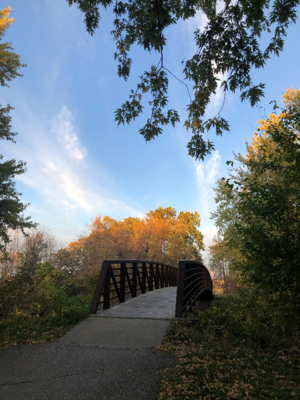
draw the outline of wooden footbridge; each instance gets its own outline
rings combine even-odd
[[[213,287],[210,274],[206,267],[201,263],[193,261],[180,261],[178,268],[159,262],[136,260],[104,260],[102,266],[89,313],[100,317],[119,318],[146,318],[159,319],[184,318],[197,301],[207,302],[213,298]]]

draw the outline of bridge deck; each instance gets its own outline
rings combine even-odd
[[[178,287],[169,287],[161,289],[155,290],[131,299],[123,303],[121,303],[107,310],[98,312],[96,315],[97,317],[118,318],[130,318],[153,319],[171,319],[175,317],[176,293]]]
[[[176,287],[167,287],[169,288],[158,289],[136,297],[118,305],[90,317],[81,322],[58,340],[63,343],[70,343],[84,345],[97,345],[109,347],[124,348],[151,348],[161,344],[171,319],[175,317]]]

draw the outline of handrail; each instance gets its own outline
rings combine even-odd
[[[104,260],[100,272],[90,309],[90,314],[96,314],[100,305],[103,310],[109,309],[112,303],[123,302],[128,298],[135,297],[139,294],[145,293],[152,290],[171,286],[177,286],[177,268],[163,263],[151,261],[137,260]]]
[[[207,268],[201,263],[194,261],[180,261],[178,269],[178,283],[177,288],[176,309],[175,318],[185,318],[187,314],[195,304],[196,300],[211,300],[213,297],[213,286],[210,274]]]

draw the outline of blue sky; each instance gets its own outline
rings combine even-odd
[[[147,212],[160,206],[165,207],[172,206],[178,211],[198,211],[201,217],[201,231],[205,237],[205,244],[209,245],[216,231],[209,215],[215,208],[213,187],[216,181],[227,174],[226,160],[233,160],[233,152],[245,153],[245,143],[257,128],[257,120],[272,111],[268,101],[275,100],[279,101],[286,88],[299,88],[299,24],[291,27],[286,38],[284,51],[279,58],[270,59],[264,70],[253,71],[253,81],[266,83],[265,98],[259,107],[251,108],[250,104],[240,102],[238,95],[228,95],[222,116],[229,120],[231,131],[218,138],[212,131],[208,136],[215,143],[216,151],[203,162],[197,161],[188,156],[186,146],[191,136],[183,126],[188,98],[185,87],[170,76],[169,106],[180,111],[181,121],[175,128],[167,128],[156,140],[147,144],[137,130],[144,125],[147,113],[129,126],[118,126],[114,121],[114,112],[128,97],[130,89],[135,87],[138,77],[152,64],[156,65],[159,59],[158,54],[145,54],[141,48],[134,47],[132,51],[133,65],[130,79],[126,82],[117,77],[117,65],[113,57],[114,45],[111,35],[113,16],[110,10],[102,10],[100,26],[93,37],[86,33],[82,14],[75,6],[69,7],[65,0],[10,0],[1,7],[12,6],[11,16],[15,18],[4,39],[11,42],[15,51],[28,66],[22,69],[23,77],[15,79],[8,88],[1,88],[0,104],[11,104],[15,109],[12,113],[12,129],[18,133],[16,144],[1,142],[1,151],[6,159],[14,158],[27,161],[27,172],[17,179],[17,188],[22,194],[23,201],[30,204],[26,212],[36,222],[49,228],[61,243],[67,244],[86,232],[86,225],[98,214],[120,219],[130,216],[142,217]],[[194,19],[182,22],[167,31],[168,44],[164,54],[165,66],[182,79],[181,61],[190,58],[194,52],[193,32],[205,23],[205,18],[199,13]],[[214,115],[219,109],[222,102],[221,93],[217,93],[208,110],[208,115]]]

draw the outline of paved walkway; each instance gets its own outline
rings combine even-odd
[[[177,360],[173,355],[153,349],[161,343],[169,324],[169,319],[174,317],[175,311],[176,288],[167,288],[148,293],[86,319],[77,325],[55,343],[44,343],[31,346],[19,345],[0,351],[0,400],[142,400],[157,400],[161,370],[175,367]]]
[[[138,296],[118,305],[113,307],[108,310],[102,311],[97,314],[98,317],[122,318],[165,319],[171,319],[175,317],[175,308],[177,287],[169,287],[152,291],[142,295]]]
[[[160,345],[162,342],[171,319],[175,317],[176,287],[170,287],[153,291],[136,297],[88,318],[76,326],[60,339],[60,342],[82,344],[109,346],[124,348],[151,348]]]

